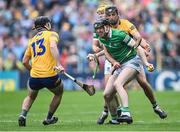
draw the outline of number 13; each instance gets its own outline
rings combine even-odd
[[[38,40],[37,41],[32,43],[33,52],[34,54],[34,58],[37,54],[37,57],[39,55],[40,56],[44,54],[46,50],[45,46],[43,45],[44,39],[43,37],[42,39]],[[36,49],[36,45],[39,45],[39,48],[43,50],[41,52],[37,52]]]

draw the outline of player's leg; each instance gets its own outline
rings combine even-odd
[[[117,107],[117,103],[114,99],[114,98],[116,91],[113,85],[115,80],[116,80],[117,76],[118,75],[112,75],[109,79],[106,86],[104,91],[103,93],[105,101],[110,112],[112,119],[111,121],[110,119],[110,123],[113,124],[119,124],[119,122],[117,122],[117,113],[116,111]]]
[[[155,113],[159,115],[159,117],[163,119],[167,117],[167,115],[160,107],[157,103],[154,95],[153,92],[151,85],[149,84],[146,78],[146,76],[143,68],[141,68],[141,70],[139,74],[137,76],[137,78],[136,78],[139,84],[143,89],[145,94],[151,103],[153,107]]]
[[[49,110],[46,118],[43,122],[44,125],[47,125],[56,123],[58,120],[58,118],[53,116],[59,105],[61,101],[63,93],[63,85],[61,79],[57,78],[56,81],[51,82],[52,84],[50,85],[54,84],[54,87],[50,86],[52,87],[47,87],[54,95],[49,106]]]
[[[104,99],[104,105],[103,110],[97,121],[97,124],[103,124],[106,119],[107,119],[108,115],[109,111],[108,113],[108,108],[106,103]],[[104,77],[105,83],[105,87],[110,76],[110,74],[105,74]]]
[[[108,80],[111,75],[111,67],[112,67],[110,62],[107,60],[105,62],[104,69],[104,73],[105,87],[106,85]],[[104,107],[102,108],[104,108],[102,112],[97,121],[97,124],[103,124],[106,119],[107,119],[108,115],[109,111],[108,113],[108,108],[106,102],[104,102]],[[112,102],[115,106],[119,106],[119,101],[118,103],[119,99],[118,101],[117,96],[114,96]]]
[[[28,89],[28,94],[25,98],[22,104],[22,110],[21,112],[18,120],[19,126],[26,126],[26,120],[27,114],[32,105],[36,98],[38,94],[38,90],[40,90],[33,87],[31,90],[30,86],[34,84],[33,83],[36,83],[36,80],[35,80],[31,78],[30,78],[28,86],[30,84],[29,88]],[[33,85],[35,86],[37,84]]]
[[[121,122],[133,123],[132,122],[132,118],[130,113],[128,99],[128,95],[125,89],[124,90],[124,85],[128,82],[132,80],[134,78],[135,78],[138,72],[134,69],[130,67],[124,67],[121,71],[119,75],[118,76],[118,77],[114,83],[114,85],[116,89],[116,90],[120,96],[121,97],[122,105],[120,109],[121,109],[121,115],[122,116],[118,117],[118,121]]]
[[[117,114],[119,118],[121,115],[121,105],[122,103],[120,97],[118,93],[116,93],[115,97],[116,95],[117,105],[118,103],[117,108]],[[126,93],[128,93],[128,85],[126,85],[130,82],[127,82],[124,86],[125,91],[126,89]]]

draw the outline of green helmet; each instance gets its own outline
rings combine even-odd
[[[109,25],[110,25],[109,21],[106,19],[99,19],[101,20],[97,20],[94,24],[94,28],[95,30],[104,26]]]

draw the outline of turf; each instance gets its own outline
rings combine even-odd
[[[153,111],[151,105],[147,99],[142,91],[129,91],[130,101],[130,107],[134,121],[131,125],[124,124],[118,125],[111,125],[107,124],[101,125],[97,125],[96,122],[97,118],[102,110],[103,102],[102,96],[102,92],[98,92],[92,97],[88,96],[85,92],[77,91],[68,91],[64,92],[64,94],[61,105],[58,109],[56,113],[60,120],[57,124],[52,125],[48,126],[43,126],[42,121],[46,116],[49,102],[50,102],[52,94],[45,90],[40,92],[38,97],[28,114],[27,123],[27,127],[19,127],[17,123],[17,119],[20,112],[22,100],[23,100],[27,93],[27,91],[10,92],[4,93],[0,93],[0,131],[174,131],[172,130],[180,131],[180,93],[176,92],[169,91],[165,92],[156,92],[155,95],[157,99],[160,104],[168,114],[168,118],[162,121]],[[110,118],[107,120],[107,123]]]

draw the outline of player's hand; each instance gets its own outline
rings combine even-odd
[[[154,70],[154,68],[153,64],[149,63],[148,64],[147,62],[146,67],[149,72],[153,72]]]
[[[115,61],[113,64],[111,71],[111,75],[113,75],[116,70],[117,68],[118,70],[121,66],[120,63]]]
[[[91,61],[90,62],[95,60],[95,55],[93,54],[88,54],[87,59],[89,60],[87,61]]]
[[[113,69],[119,69],[121,66],[119,62],[115,61],[113,64]]]
[[[64,73],[65,69],[60,65],[58,66],[54,66],[54,70],[61,73]]]

